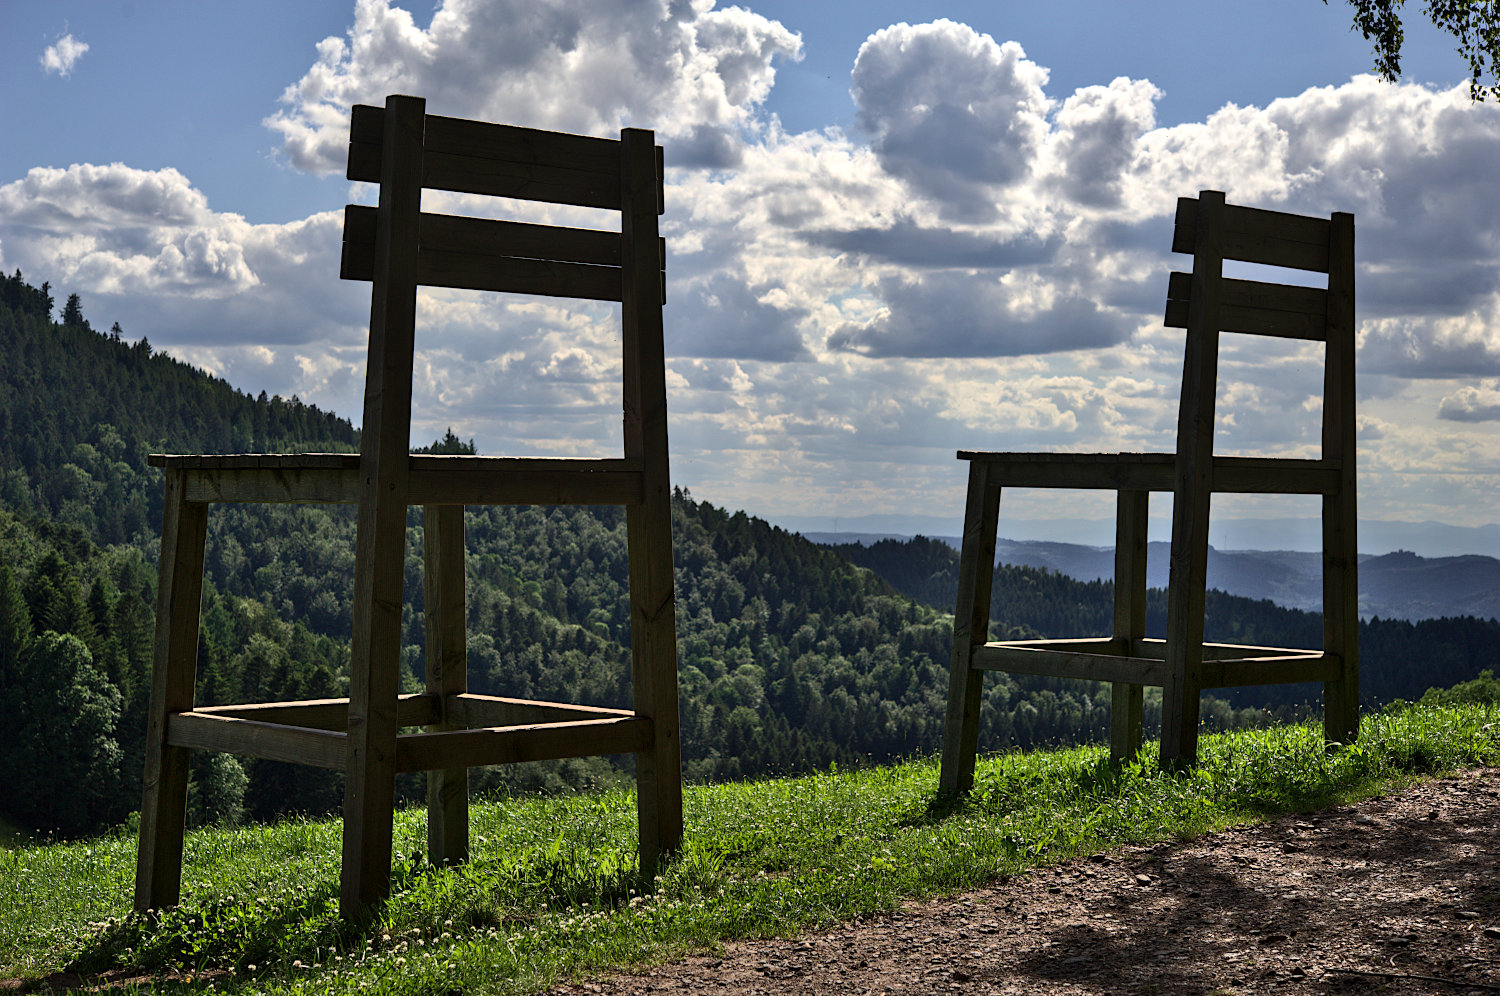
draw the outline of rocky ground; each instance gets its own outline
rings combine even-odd
[[[561,985],[553,996],[641,993],[802,994],[972,993],[1005,994],[1478,993],[1500,992],[1500,769],[1480,769],[1347,807],[1230,830],[1189,843],[1127,850],[1034,871],[964,895],[911,905],[894,914],[790,940],[736,943],[714,953],[623,975]]]

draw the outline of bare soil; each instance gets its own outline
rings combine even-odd
[[[732,943],[722,951],[620,975],[558,986],[552,996],[714,993],[728,995],[925,993],[1008,994],[1488,993],[1500,991],[1500,769],[1478,769],[1350,806],[1234,828],[1187,843],[1135,848],[1038,870],[956,897],[910,904],[896,913],[793,939]]]

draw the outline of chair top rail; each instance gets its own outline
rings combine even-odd
[[[1224,258],[1247,262],[1327,273],[1329,269],[1329,253],[1330,223],[1328,219],[1226,204],[1224,211]],[[1174,252],[1189,254],[1195,252],[1198,198],[1179,198],[1172,247]]]
[[[423,187],[466,193],[500,196],[618,210],[622,208],[620,141],[428,114],[425,118]],[[357,105],[352,109],[347,179],[380,183],[385,111],[381,106]],[[657,145],[657,209],[660,214],[664,208],[663,150]]]

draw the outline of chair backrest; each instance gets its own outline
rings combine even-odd
[[[1179,420],[1179,458],[1187,446],[1211,446],[1217,375],[1217,333],[1222,331],[1325,342],[1325,370],[1322,443],[1324,461],[1352,457],[1354,425],[1354,348],[1355,344],[1353,214],[1336,213],[1327,219],[1225,204],[1223,192],[1203,191],[1198,198],[1180,198],[1177,209],[1172,251],[1194,255],[1193,273],[1170,273],[1164,324],[1189,331],[1188,355]],[[1311,287],[1223,277],[1223,262],[1230,260],[1327,274],[1325,287]],[[1200,429],[1207,432],[1208,440],[1199,440]]]
[[[341,277],[373,282],[365,427],[393,434],[389,448],[405,451],[410,419],[410,388],[417,286],[424,285],[622,302],[626,456],[639,455],[641,412],[665,407],[661,331],[665,246],[656,224],[663,207],[662,151],[649,130],[623,129],[618,140],[566,134],[426,114],[422,98],[392,95],[383,107],[356,105],[352,111],[347,178],[380,184],[379,207],[346,207]],[[620,211],[620,231],[605,231],[426,213],[419,210],[423,188]],[[377,394],[386,402],[372,411],[369,403]]]

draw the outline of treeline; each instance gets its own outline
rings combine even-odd
[[[120,822],[138,805],[155,598],[161,478],[143,459],[148,452],[351,450],[358,440],[349,423],[295,401],[251,397],[181,363],[88,326],[75,294],[55,324],[49,290],[26,286],[19,273],[0,282],[0,416],[11,429],[0,438],[0,621],[0,769],[9,773],[0,816],[29,828],[72,835]],[[880,761],[935,749],[942,738],[951,647],[951,594],[938,600],[952,557],[917,540],[873,570],[742,513],[732,513],[678,491],[673,506],[684,769],[691,780],[730,779]],[[520,697],[623,706],[629,700],[629,620],[623,511],[613,508],[470,508],[466,516],[469,679],[473,690]],[[336,696],[347,692],[355,517],[350,506],[217,506],[209,516],[196,701],[207,704]],[[335,809],[343,796],[338,773],[195,751],[190,812],[195,821],[257,819]],[[992,749],[1099,739],[1108,728],[1107,691],[1084,683],[993,675],[986,685],[980,736]],[[1016,636],[1108,628],[1108,589],[1018,568],[996,629]],[[471,779],[480,791],[553,790],[621,782],[631,759],[594,758],[475,770]],[[419,691],[424,672],[420,510],[408,522],[401,685]],[[1289,621],[1317,632],[1316,617],[1278,615],[1273,606],[1228,599],[1218,609],[1234,637],[1284,643]],[[1210,699],[1204,715],[1217,728],[1265,720],[1264,710]],[[450,431],[431,452],[473,452]],[[398,786],[407,799],[421,796],[421,775],[408,775]],[[21,418],[41,434],[30,447],[16,439]]]

